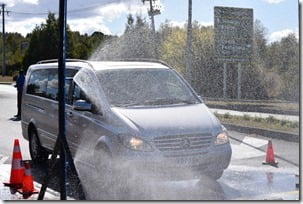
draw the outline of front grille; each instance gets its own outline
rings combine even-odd
[[[210,146],[212,141],[213,136],[212,138],[211,134],[196,134],[192,135],[182,135],[172,136],[154,137],[153,141],[157,149],[163,152],[172,152],[188,150],[193,150],[202,149],[206,148]]]

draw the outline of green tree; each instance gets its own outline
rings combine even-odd
[[[121,37],[116,37],[118,36],[107,38],[107,41],[102,44],[92,56],[91,59],[98,60],[108,60],[128,58],[153,58],[153,48],[151,40],[151,30],[148,24],[145,19],[140,16],[136,16],[136,22],[132,15],[128,15],[125,30]]]
[[[125,32],[123,36],[121,36],[120,41],[122,44],[121,57],[124,58],[153,58],[153,54],[152,35],[151,30],[148,23],[140,16],[136,16],[136,21],[134,25],[132,25],[132,19],[131,14],[128,19],[128,23]]]
[[[281,94],[281,98],[290,100],[299,101],[299,85],[300,81],[299,74],[300,76],[299,65],[299,44],[297,39],[293,33],[291,34],[290,34],[286,37],[281,39],[281,47],[280,49],[281,63],[279,67],[279,72],[281,73],[283,80],[284,84],[283,89],[283,93]]]
[[[191,83],[195,90],[200,94],[204,96],[219,97],[222,91],[222,72],[221,68],[214,58],[214,34],[213,27],[210,26],[206,27],[199,24],[198,22],[194,21],[192,28],[192,73],[190,74],[192,77]],[[165,61],[173,67],[180,73],[184,76],[185,72],[186,42],[186,24],[183,28],[171,26],[167,20],[165,23],[160,26],[159,36],[161,36],[161,40],[160,53],[161,59]]]
[[[6,66],[7,74],[10,75],[16,75],[17,71],[22,68],[21,64],[24,54],[22,47],[23,43],[27,40],[20,34],[18,33],[6,33],[5,36],[5,44],[6,50],[5,48]],[[2,50],[2,41],[0,41],[0,50]],[[2,55],[1,53],[0,59],[2,62]],[[0,37],[1,38],[2,38],[2,34],[1,32]]]
[[[287,36],[283,38],[279,41],[274,42],[267,46],[266,65],[266,69],[264,69],[265,76],[264,81],[268,95],[273,98],[290,100],[299,101],[299,44],[297,39],[295,35],[292,33]]]
[[[166,62],[177,70],[180,74],[185,75],[185,64],[186,42],[186,33],[185,28],[183,28],[175,27],[171,26],[169,21],[166,21],[165,23],[160,26],[159,36],[161,36],[159,54],[160,52],[160,59]]]
[[[46,24],[42,23],[40,26],[36,26],[32,33],[27,36],[30,40],[29,39],[29,44],[24,57],[23,62],[23,66],[27,68],[31,64],[35,63],[40,60],[49,59],[58,59],[59,31],[59,24],[58,19],[55,18],[55,14],[49,12]],[[74,56],[73,51],[75,47],[73,40],[69,40],[72,36],[71,31],[67,25],[67,49],[66,58],[73,58]]]
[[[266,74],[265,67],[265,59],[267,51],[267,45],[266,47],[267,42],[265,37],[267,32],[266,29],[259,20],[256,20],[254,24],[253,47],[252,59],[250,63],[244,65],[242,81],[242,94],[243,98],[252,99],[265,99],[268,97],[264,80],[266,77],[265,72]]]

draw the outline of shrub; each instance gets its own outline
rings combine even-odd
[[[231,116],[229,112],[226,113],[222,116],[225,118],[227,119],[232,117]]]
[[[244,114],[243,119],[247,121],[249,121],[251,119],[249,115],[248,114]]]
[[[270,116],[267,117],[266,120],[268,123],[274,123],[278,122],[278,120],[274,118],[274,117],[270,115]]]

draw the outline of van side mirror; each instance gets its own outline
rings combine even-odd
[[[73,107],[74,110],[83,111],[92,111],[92,104],[84,100],[78,100],[74,102]]]

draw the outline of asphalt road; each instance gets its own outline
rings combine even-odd
[[[299,192],[296,186],[298,179],[295,175],[299,175],[299,144],[297,143],[273,139],[272,141],[276,160],[279,162],[278,167],[266,165],[262,165],[262,161],[265,159],[268,141],[268,138],[253,134],[250,135],[232,131],[230,131],[230,140],[233,152],[231,164],[220,179],[216,183],[207,178],[200,180],[192,180],[173,182],[152,181],[145,178],[137,178],[131,182],[131,189],[125,189],[121,191],[111,192],[104,192],[99,190],[97,185],[91,185],[95,182],[89,177],[95,173],[91,168],[81,167],[82,175],[82,181],[90,199],[99,200],[282,200],[299,200]],[[0,85],[0,103],[1,107],[0,112],[0,177],[2,183],[5,175],[9,176],[13,144],[14,139],[19,139],[23,159],[26,160],[30,159],[28,148],[28,142],[22,138],[20,121],[15,121],[13,117],[17,112],[16,101],[16,91],[14,87],[10,85]],[[36,186],[39,187],[45,176],[45,166],[33,166],[32,171]],[[75,189],[75,184],[73,176],[69,174],[69,195],[77,200],[79,194]],[[49,189],[55,192],[59,191],[59,179],[56,175],[49,184]],[[11,200],[19,199],[19,197],[7,195],[3,193],[3,185],[0,189],[0,200]],[[47,199],[59,199],[58,193],[55,193]],[[31,199],[36,199],[34,195]]]

